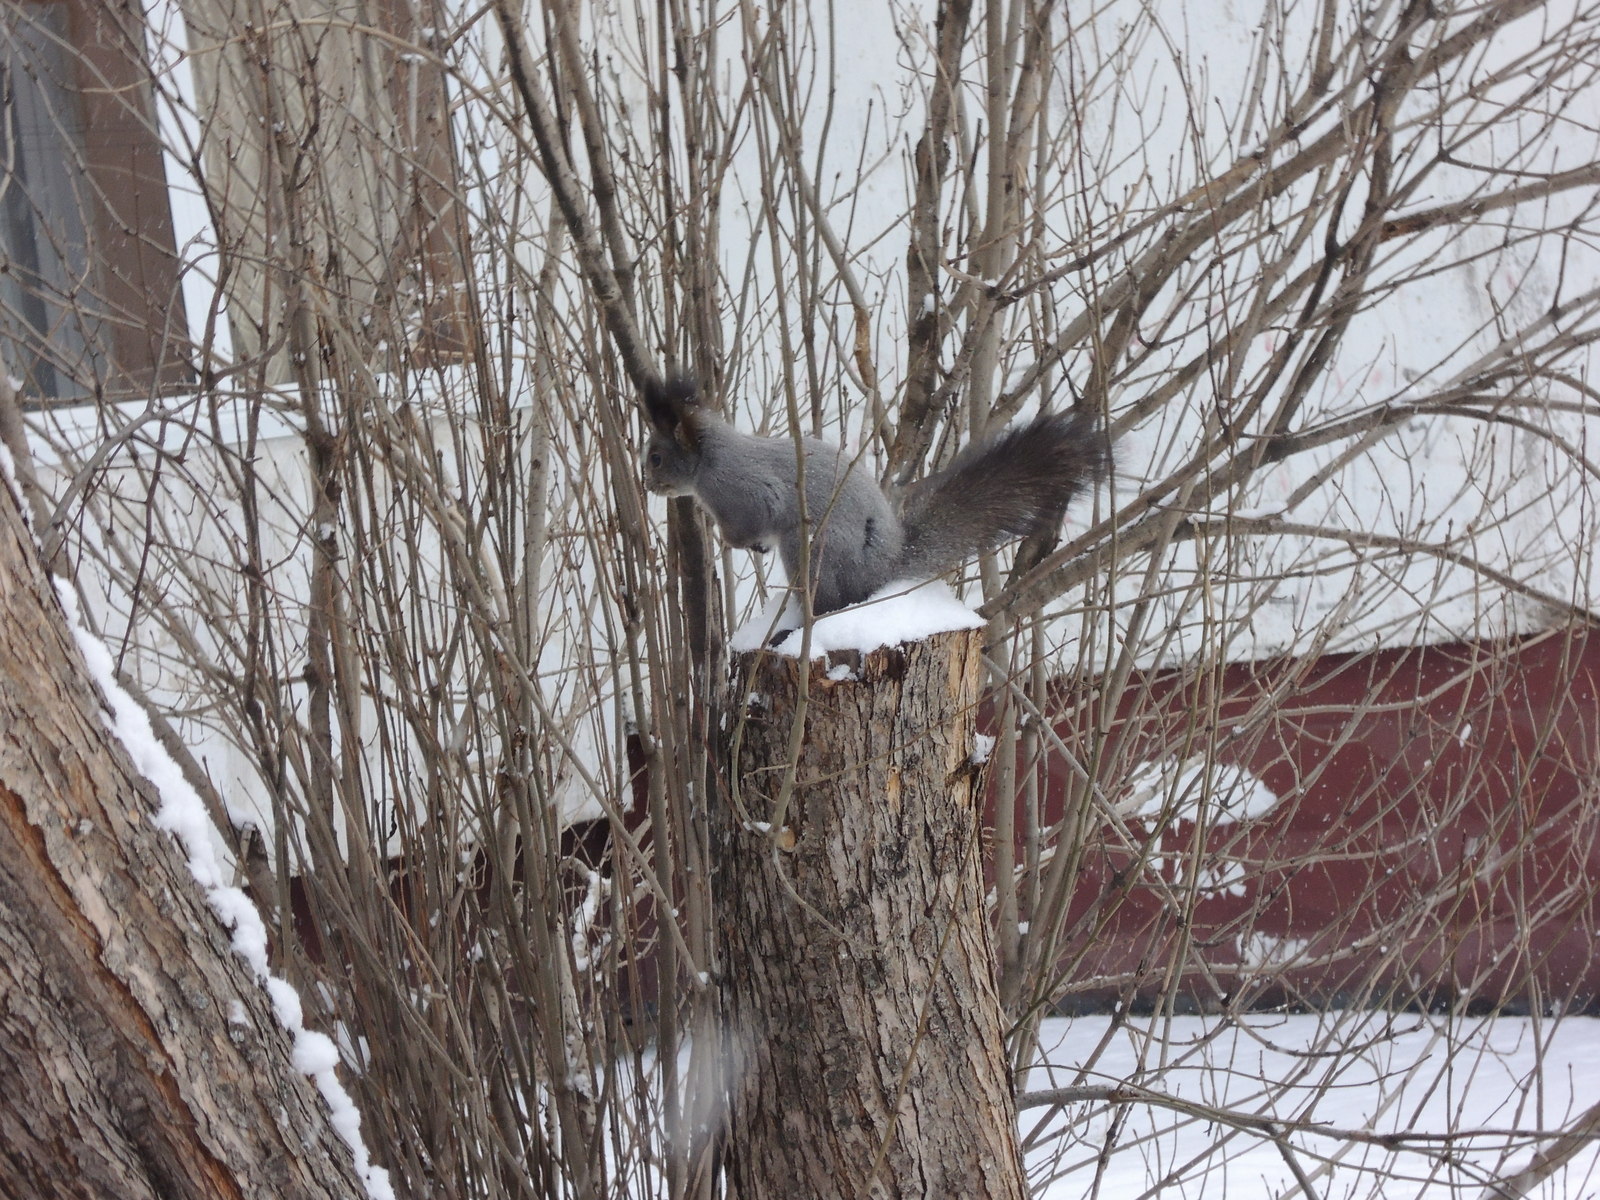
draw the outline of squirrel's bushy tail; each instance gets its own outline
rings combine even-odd
[[[1042,415],[962,451],[946,468],[906,488],[903,504],[905,539],[901,565],[904,578],[932,578],[1010,540],[1042,532],[1060,521],[1070,500],[1105,472],[1109,458],[1108,443],[1093,413],[1083,407],[1066,412]]]

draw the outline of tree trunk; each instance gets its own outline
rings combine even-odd
[[[11,487],[0,479],[0,1036],[0,1195],[12,1200],[64,1197],[177,1200],[240,1197],[345,1197],[363,1194],[352,1161],[311,1081],[291,1066],[289,1037],[196,884],[175,838],[150,824],[157,801],[101,718],[103,707],[17,511]]]
[[[737,658],[732,712],[748,714],[734,738],[731,794],[719,805],[718,913],[726,950],[723,985],[732,1071],[728,1171],[737,1200],[847,1197],[1017,1199],[1026,1196],[983,896],[978,830],[981,773],[971,765],[981,660],[981,636],[975,630],[870,653],[848,681],[831,680],[823,663],[814,665],[802,699],[800,665],[793,659],[758,653]],[[805,724],[791,798],[782,807],[796,713]]]

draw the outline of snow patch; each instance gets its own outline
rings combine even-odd
[[[813,621],[809,651],[812,658],[839,651],[867,653],[882,647],[925,639],[939,633],[983,627],[984,620],[959,600],[942,581],[934,580],[918,585],[899,582],[889,584],[862,603],[823,616]],[[730,647],[737,652],[755,650],[769,643],[776,652],[798,657],[802,639],[791,597],[786,593],[774,598],[759,615],[743,624],[730,640]],[[789,632],[773,637],[781,629]]]
[[[1238,940],[1238,950],[1241,967],[1247,970],[1280,969],[1302,958],[1309,947],[1309,940],[1304,938],[1282,937],[1261,932],[1254,932],[1241,936]]]
[[[610,933],[601,926],[602,905],[609,895],[609,887],[605,877],[581,864],[577,864],[586,874],[585,898],[573,913],[570,939],[575,969],[581,973],[589,973],[597,955],[603,953],[610,943]]]
[[[1208,761],[1203,754],[1181,760],[1166,759],[1141,762],[1129,775],[1126,796],[1117,807],[1124,816],[1136,819],[1151,819],[1165,816],[1170,820],[1197,821],[1206,813],[1214,826],[1255,819],[1270,813],[1281,798],[1254,774],[1239,766]]]

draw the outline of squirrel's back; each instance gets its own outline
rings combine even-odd
[[[814,613],[824,613],[861,601],[895,580],[921,583],[1011,539],[1041,533],[1060,521],[1070,500],[1102,474],[1109,459],[1105,439],[1088,410],[1043,415],[963,451],[946,468],[890,496],[879,485],[867,460],[819,439],[802,438],[805,521],[801,520],[799,461],[795,440],[745,434],[699,404],[695,384],[684,376],[647,386],[643,399],[653,430],[647,454],[647,482],[653,490],[674,495],[690,493],[715,517],[725,540],[734,547],[779,551],[792,584],[807,574],[812,584]]]

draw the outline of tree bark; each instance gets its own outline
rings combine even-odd
[[[736,658],[731,712],[747,714],[733,739],[729,797],[719,805],[718,912],[725,947],[723,988],[732,1074],[728,1164],[732,1195],[739,1199],[956,1196],[978,1200],[1017,1200],[1026,1195],[982,887],[978,833],[981,772],[972,765],[982,640],[974,630],[866,654],[849,680],[837,681],[817,662],[803,688],[798,660],[759,653]],[[795,719],[805,723],[791,790],[786,785]]]
[[[0,1195],[15,1200],[64,1197],[179,1200],[239,1197],[349,1197],[363,1194],[352,1160],[312,1082],[291,1066],[289,1038],[194,880],[176,840],[150,823],[159,802],[101,719],[103,706],[5,482],[0,480],[0,989]]]

